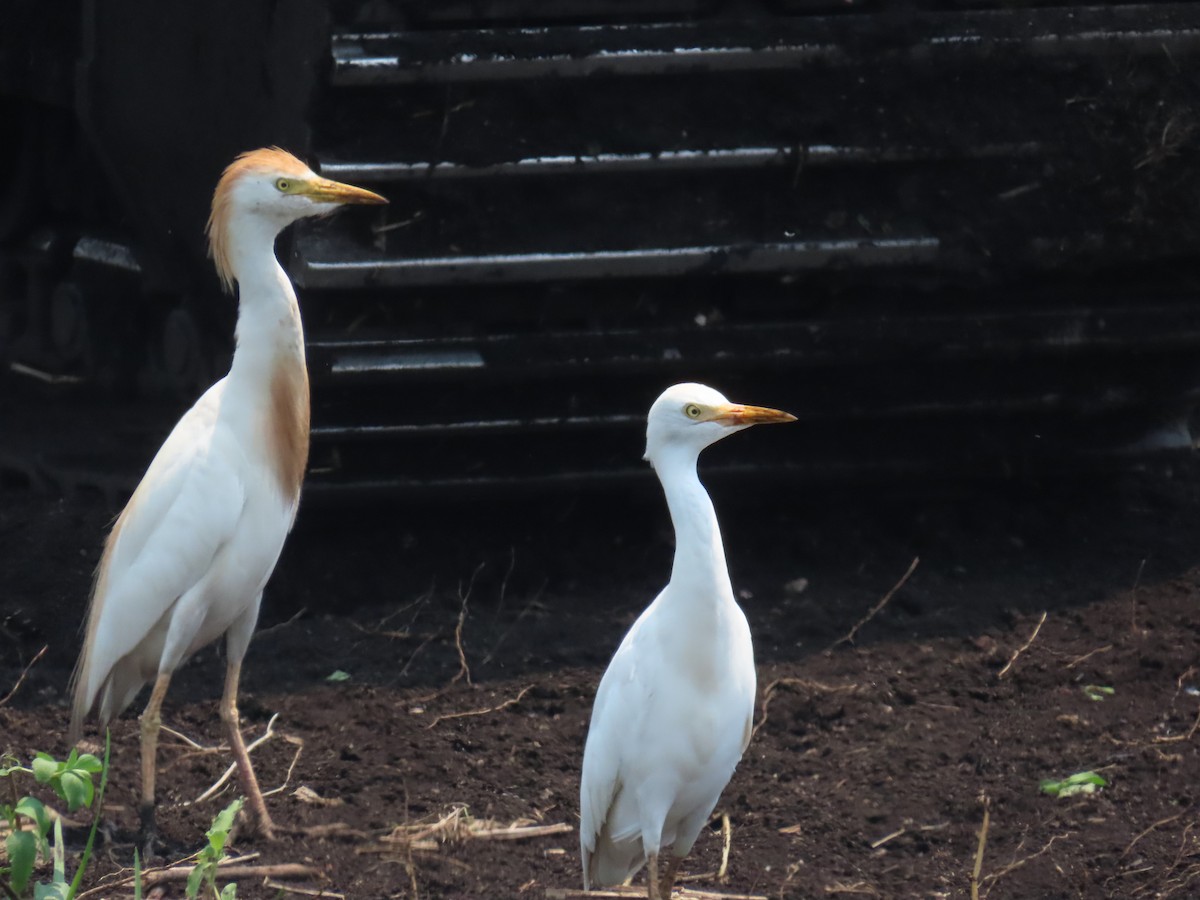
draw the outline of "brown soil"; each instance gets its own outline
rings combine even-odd
[[[1200,889],[1197,831],[1200,544],[1200,464],[1187,460],[1099,481],[914,487],[909,493],[751,489],[718,494],[732,571],[757,641],[762,715],[751,747],[718,806],[733,829],[726,882],[700,878],[711,889],[776,896],[968,897],[986,805],[991,808],[978,895],[1002,898],[1195,896]],[[409,506],[364,513],[307,508],[280,564],[245,671],[241,706],[247,735],[259,735],[274,714],[278,736],[254,753],[265,787],[286,786],[267,801],[278,823],[301,827],[344,823],[342,834],[287,836],[271,845],[239,838],[236,852],[261,852],[255,863],[309,862],[325,872],[321,885],[352,898],[535,897],[579,884],[576,826],[579,763],[595,684],[624,630],[665,579],[671,553],[669,523],[655,491],[630,496]],[[64,752],[66,687],[90,576],[111,509],[96,497],[57,498],[11,483],[0,494],[0,697],[43,644],[50,648],[0,714],[0,750]],[[188,806],[226,768],[227,753],[197,754],[167,736],[160,751],[160,821],[171,859],[196,849],[212,816],[234,795]],[[137,724],[131,713],[117,722],[104,844],[88,885],[131,863],[136,816]],[[221,660],[209,649],[178,673],[166,706],[166,723],[205,745],[218,744]],[[528,820],[570,826],[572,831],[510,842],[466,837],[461,826],[428,834],[416,850],[383,840],[399,826],[435,822],[462,804],[479,828]],[[1111,783],[1095,795],[1056,800],[1039,792],[1039,780],[1091,769]],[[685,871],[711,874],[719,865],[723,841],[718,820],[699,841]],[[873,607],[919,555],[915,574],[849,644],[827,649]],[[243,881],[241,897],[276,897],[276,889]],[[454,635],[463,610],[462,645],[469,674],[462,670]],[[1106,700],[1090,700],[1085,685],[1112,687]],[[323,803],[301,800],[300,787],[314,791]]]

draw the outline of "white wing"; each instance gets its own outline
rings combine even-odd
[[[654,677],[649,670],[653,655],[646,659],[639,651],[640,641],[651,606],[637,620],[626,635],[605,672],[598,687],[584,753],[581,782],[581,814],[580,835],[585,887],[590,887],[591,862],[604,833],[609,837],[639,826],[636,817],[630,822],[612,820],[621,788],[622,747],[628,745],[631,733],[636,734],[642,730],[645,713],[650,707]]]
[[[99,566],[90,609],[85,643],[76,672],[71,732],[73,741],[83,721],[117,664],[130,653],[165,619],[177,599],[204,576],[221,547],[231,538],[244,505],[245,491],[241,473],[246,469],[246,459],[235,437],[218,422],[224,380],[213,385],[182,418],[159,450],[130,501],[114,525]]]

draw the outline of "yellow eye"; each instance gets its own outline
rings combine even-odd
[[[684,408],[685,415],[691,419],[698,419],[700,416],[702,411],[700,407],[693,403],[689,403]]]
[[[291,187],[291,182],[285,178],[279,178],[275,183],[275,187],[281,192],[287,193]]]

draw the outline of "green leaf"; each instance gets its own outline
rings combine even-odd
[[[1082,689],[1085,695],[1094,702],[1101,702],[1108,697],[1115,695],[1115,689],[1110,686],[1105,686],[1090,684],[1082,686]]]
[[[15,813],[26,817],[34,821],[37,826],[37,833],[42,836],[48,835],[51,825],[50,818],[43,804],[35,798],[27,796],[21,799],[14,809]]]
[[[64,882],[54,882],[47,884],[41,883],[34,886],[34,900],[69,900],[72,896],[69,885]]]
[[[73,812],[81,806],[90,806],[94,797],[94,789],[89,775],[69,770],[63,772],[59,780],[59,793],[67,803],[69,811]]]
[[[207,868],[207,864],[197,864],[189,875],[186,884],[186,897],[190,900],[195,900],[198,896],[202,880],[205,872]]]
[[[73,900],[81,886],[83,878],[90,862],[103,808],[103,804],[107,783],[111,750],[111,732],[106,729],[105,742],[105,749],[100,780],[92,822],[89,834],[68,892],[68,900]]]
[[[245,802],[243,798],[239,798],[230,804],[215,817],[207,834],[210,838],[220,835],[220,845],[214,844],[214,849],[220,852],[224,847],[226,837],[232,828],[237,815],[240,811]]]
[[[65,883],[65,843],[63,838],[61,817],[54,820],[54,843],[52,848],[53,864],[53,883]]]
[[[49,783],[54,776],[61,770],[62,765],[48,754],[43,752],[38,752],[32,763],[32,770],[36,780],[40,783],[44,784]]]
[[[36,858],[37,840],[31,831],[13,831],[6,840],[6,847],[11,867],[10,883],[15,893],[21,895],[31,876]]]
[[[91,774],[98,774],[103,770],[104,766],[101,760],[91,754],[84,754],[79,756],[73,768],[81,770]]]
[[[236,900],[237,892],[237,887],[235,882],[230,882],[222,889],[219,896],[221,900]]]
[[[1096,773],[1091,771],[1076,773],[1061,781],[1051,779],[1043,780],[1039,785],[1041,791],[1054,797],[1063,798],[1084,794],[1092,794],[1099,788],[1108,786],[1108,781]]]
[[[335,683],[349,681],[352,675],[340,669],[335,671],[325,678],[326,681]]]

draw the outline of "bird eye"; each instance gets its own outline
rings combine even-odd
[[[279,178],[275,183],[276,188],[281,192],[287,192],[291,187],[289,180],[285,178]]]
[[[684,408],[685,415],[691,419],[698,419],[702,412],[700,407],[693,403],[689,403]]]

